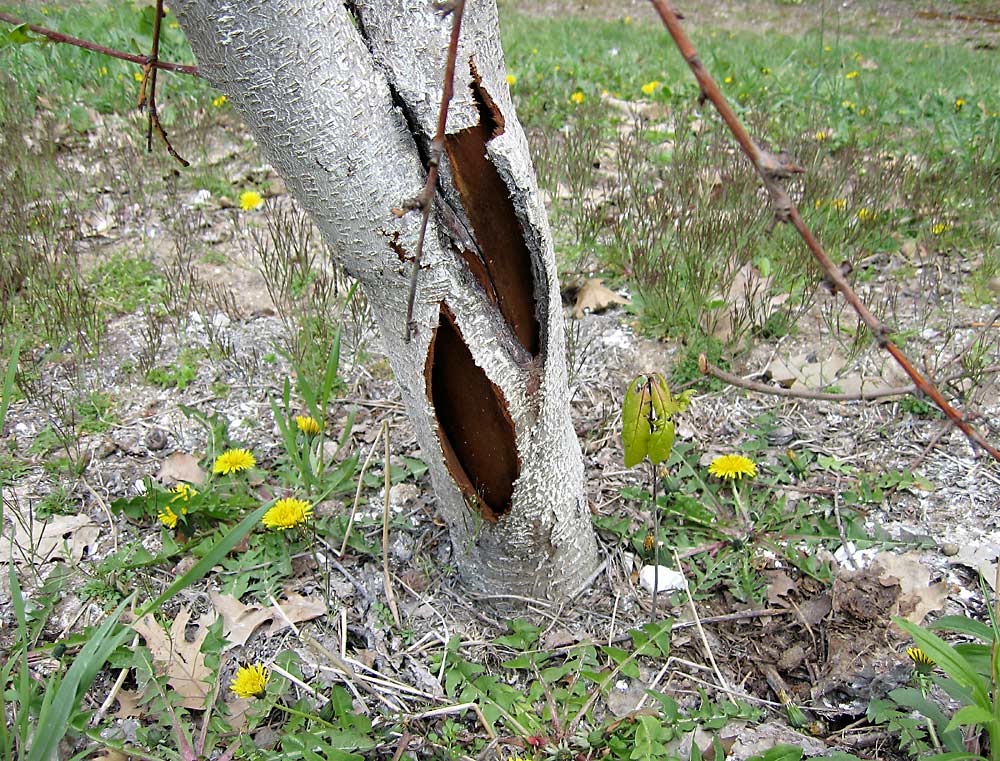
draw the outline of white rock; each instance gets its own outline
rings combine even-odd
[[[657,592],[673,591],[685,589],[685,582],[682,574],[665,566],[657,566],[647,565],[642,568],[639,575],[640,585],[652,594],[654,586],[654,579],[658,580],[657,587]]]
[[[846,544],[839,547],[834,551],[834,558],[841,566],[849,570],[861,570],[870,566],[878,553],[877,548],[870,548],[866,550],[858,550],[853,542],[847,542]]]

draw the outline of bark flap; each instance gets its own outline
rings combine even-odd
[[[433,335],[425,371],[427,393],[437,419],[441,445],[448,470],[466,498],[485,520],[495,522],[510,510],[514,484],[520,473],[520,464],[517,453],[514,427],[501,392],[475,362],[461,335],[450,310],[442,303],[438,325]]]
[[[487,154],[486,143],[504,132],[503,116],[482,85],[478,73],[472,66],[472,90],[479,112],[479,124],[446,136],[445,147],[450,163],[453,181],[473,231],[476,242],[482,254],[482,266],[475,266],[469,261],[471,254],[463,253],[472,273],[498,307],[502,316],[523,348],[533,357],[538,355],[540,348],[540,330],[535,301],[535,286],[531,255],[513,204],[510,191]]]

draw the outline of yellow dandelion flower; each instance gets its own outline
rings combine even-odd
[[[171,503],[178,502],[187,502],[199,493],[188,484],[181,482],[174,486],[170,491],[176,495],[171,499]]]
[[[842,210],[846,209],[847,203],[846,199],[838,198],[832,201],[831,204],[836,210]]]
[[[646,95],[651,95],[659,88],[661,83],[657,80],[653,80],[645,84],[641,87],[642,92]]]
[[[866,115],[868,109],[866,107],[862,107],[859,111],[858,113],[862,116]]]
[[[254,457],[248,450],[242,449],[234,449],[224,452],[216,458],[213,467],[213,473],[226,475],[240,472],[251,469],[256,465],[256,461]]]
[[[623,20],[624,24],[628,25],[632,23],[632,18],[630,15],[626,15]]]
[[[507,74],[506,79],[508,86],[512,87],[516,84],[517,80],[517,76],[512,74]]]
[[[108,75],[108,68],[105,66],[101,66],[98,70],[99,76],[103,77]]]
[[[227,96],[223,94],[216,97],[212,100],[212,106],[217,108],[223,106],[227,101]]]
[[[321,432],[322,428],[321,424],[314,418],[310,416],[300,415],[295,417],[295,421],[297,426],[300,431],[308,436],[313,436],[317,435]]]
[[[814,133],[814,138],[818,141],[822,142],[828,140],[830,136],[829,132],[825,130],[819,130]]]
[[[845,76],[847,79],[851,80],[856,79],[859,75],[860,72],[856,70],[852,70],[854,71],[847,72]]]
[[[833,48],[831,48],[833,47],[828,45],[823,47],[824,52],[832,52]]]
[[[235,677],[230,684],[230,688],[239,698],[260,698],[264,696],[270,675],[269,671],[260,662],[252,665],[239,668]]]
[[[725,84],[732,84],[734,80],[732,76],[726,76],[723,80]]]
[[[751,459],[741,455],[724,455],[714,459],[708,469],[709,473],[722,479],[739,480],[745,475],[751,478],[756,477],[757,472],[756,465]]]
[[[814,202],[814,208],[818,209],[821,208],[824,202],[823,199],[815,199]]]
[[[301,524],[311,518],[313,507],[308,501],[292,498],[284,498],[276,502],[274,506],[265,513],[262,519],[263,526],[277,530],[284,530]]]
[[[855,110],[856,106],[855,102],[848,100],[842,100],[842,107],[848,110]]]
[[[579,105],[583,103],[585,99],[585,94],[581,91],[575,91],[570,97],[570,101],[575,104]]]
[[[920,647],[911,647],[906,650],[907,655],[913,661],[915,668],[919,673],[928,674],[936,666],[935,661],[928,656]]]
[[[263,203],[263,198],[260,193],[253,191],[245,191],[240,194],[239,201],[240,208],[244,211],[252,211],[260,207]]]
[[[133,74],[133,78],[134,78],[136,82],[142,82],[143,80],[143,76],[142,72],[134,72]]]
[[[863,208],[859,209],[856,215],[859,220],[865,222],[872,221],[876,216],[875,212],[870,209],[866,207],[861,207]]]
[[[170,529],[175,529],[179,520],[179,516],[173,511],[168,504],[157,516],[158,520],[165,526]]]
[[[945,223],[936,223],[931,229],[932,235],[938,236],[952,229],[952,225]]]
[[[956,111],[960,111],[966,103],[965,99],[961,98],[957,98],[954,102],[954,107]]]
[[[654,551],[655,543],[656,540],[654,534],[650,531],[645,537],[643,543],[643,547],[644,551],[648,554]]]

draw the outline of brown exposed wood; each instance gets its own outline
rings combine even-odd
[[[473,508],[478,510],[484,520],[494,522],[510,510],[514,484],[520,472],[514,428],[501,393],[475,362],[461,335],[450,310],[442,303],[438,325],[432,338],[424,371],[428,397],[435,411],[444,458],[450,473]]]
[[[531,256],[507,186],[487,154],[486,143],[504,131],[504,124],[502,115],[480,83],[478,76],[473,68],[473,93],[479,109],[480,120],[476,126],[445,136],[445,150],[450,162],[453,180],[472,228],[477,245],[482,253],[483,267],[480,272],[473,271],[487,292],[495,292],[499,309],[520,344],[533,356],[538,354],[540,346],[540,330],[535,300],[535,284]],[[488,280],[482,281],[482,269]]]

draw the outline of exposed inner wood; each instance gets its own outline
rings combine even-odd
[[[487,154],[486,143],[504,132],[503,116],[483,87],[473,67],[473,92],[479,111],[479,124],[445,137],[445,151],[449,159],[454,183],[472,228],[475,240],[482,254],[483,268],[470,268],[488,294],[495,294],[497,306],[518,341],[531,356],[538,355],[540,347],[540,329],[535,300],[535,284],[531,256],[515,211],[509,190]]]
[[[472,508],[478,510],[484,520],[494,522],[510,510],[514,484],[520,472],[520,463],[517,454],[514,427],[501,392],[474,361],[448,308],[442,303],[438,325],[432,337],[424,372],[428,397],[437,417],[440,439],[446,465]]]

